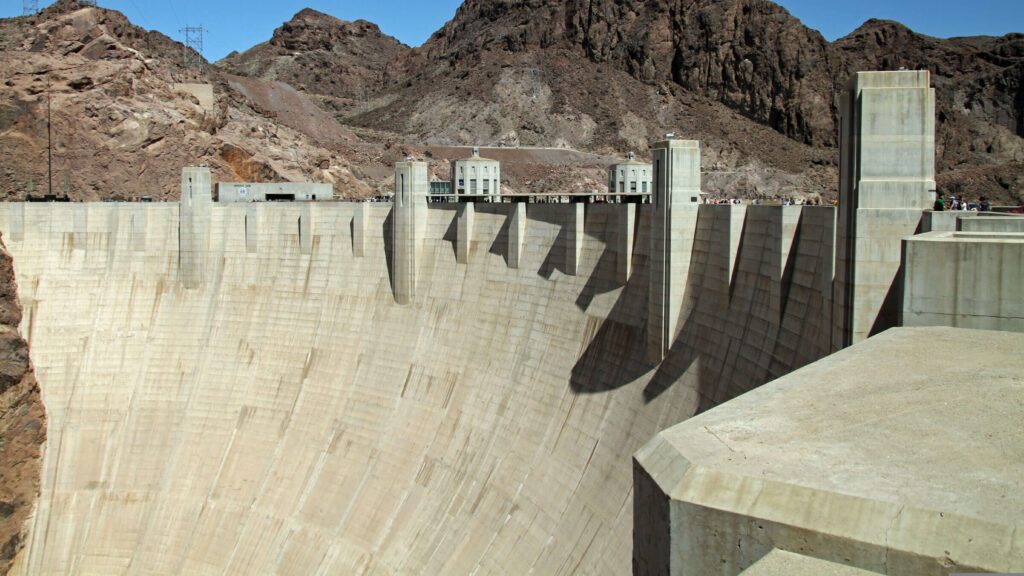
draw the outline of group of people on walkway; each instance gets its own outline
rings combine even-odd
[[[947,210],[956,211],[980,211],[985,212],[991,210],[990,204],[985,197],[979,197],[976,202],[970,202],[965,198],[950,195],[948,199],[948,203],[942,194],[938,194],[933,209],[935,211],[943,211]]]

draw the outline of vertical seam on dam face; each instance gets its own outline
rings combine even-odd
[[[819,335],[830,333],[823,278],[794,276],[786,310],[801,310],[803,330],[781,330],[777,307],[761,294],[780,293],[778,263],[761,263],[753,245],[767,237],[745,237],[732,279],[733,299],[721,299],[720,264],[730,258],[730,230],[743,225],[729,217],[695,217],[722,231],[692,236],[685,291],[677,336],[659,363],[645,356],[652,206],[591,205],[575,276],[557,264],[573,240],[559,246],[571,217],[560,205],[480,205],[473,215],[472,245],[489,246],[461,265],[444,236],[456,212],[423,207],[415,298],[406,307],[394,304],[384,226],[398,206],[264,204],[250,210],[209,205],[203,253],[195,256],[191,288],[175,282],[182,251],[200,249],[187,237],[178,242],[178,209],[155,204],[147,208],[145,244],[136,243],[134,225],[136,205],[91,204],[81,256],[69,262],[49,257],[64,241],[55,206],[6,204],[0,210],[25,210],[25,239],[9,243],[24,298],[34,303],[32,356],[55,431],[45,458],[41,504],[29,544],[32,574],[84,573],[130,562],[129,573],[339,573],[367,570],[384,573],[554,573],[574,567],[585,573],[623,573],[631,567],[632,453],[662,428],[827,353]],[[638,214],[632,273],[623,285],[616,255],[620,222],[631,210]],[[820,270],[820,248],[832,241],[807,228],[789,253],[796,269]],[[363,258],[355,255],[359,219],[367,232]],[[516,269],[511,254],[520,229],[521,255]],[[309,217],[308,238],[296,233],[296,222]],[[16,216],[0,214],[0,224],[16,223]],[[734,216],[758,214],[757,206]]]

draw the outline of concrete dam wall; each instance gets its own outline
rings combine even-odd
[[[833,208],[699,206],[676,336],[662,361],[646,360],[652,206],[479,204],[461,230],[456,204],[428,205],[413,302],[396,305],[390,204],[213,205],[207,222],[181,221],[177,204],[0,204],[0,230],[12,255],[25,315],[20,329],[28,340],[50,421],[37,509],[14,573],[35,574],[621,574],[630,572],[633,543],[633,453],[660,430],[830,353],[835,212]],[[188,280],[179,276],[179,227],[192,236]],[[521,254],[509,249],[510,239],[521,239]]]

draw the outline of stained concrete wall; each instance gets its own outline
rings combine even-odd
[[[1024,232],[1001,232],[934,232],[915,236],[904,240],[904,290],[901,320],[902,326],[943,326],[1024,332]],[[960,220],[965,227],[973,223],[993,225],[997,228],[1006,227],[1005,218],[968,218]],[[1013,223],[1024,222],[1024,218],[1009,220]]]
[[[82,204],[84,219],[59,204],[0,204],[0,229],[13,256],[25,314],[21,329],[28,339],[50,420],[38,509],[20,565],[23,574],[393,574],[626,573],[631,569],[633,521],[631,454],[659,430],[817,358],[827,349],[830,269],[820,257],[831,249],[832,208],[803,209],[794,220],[777,206],[718,214],[711,205],[699,208],[688,277],[679,334],[660,363],[646,360],[650,230],[650,205],[587,205],[577,240],[575,205],[478,204],[462,264],[457,260],[457,205],[430,204],[425,214],[416,296],[408,306],[396,306],[390,257],[394,249],[390,206],[371,204],[211,206],[206,253],[193,288],[181,284],[178,205]],[[633,243],[623,244],[620,232],[624,209],[636,215]],[[619,265],[624,245],[630,248],[631,274],[623,284]],[[567,269],[578,246],[576,274]],[[297,223],[308,217],[308,238]]]

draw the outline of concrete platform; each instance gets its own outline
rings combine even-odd
[[[954,572],[1024,572],[1024,359],[1020,334],[946,328],[901,328],[888,331],[817,362],[663,432],[636,453],[634,568],[641,574],[737,575],[776,549],[883,574],[946,576]]]

